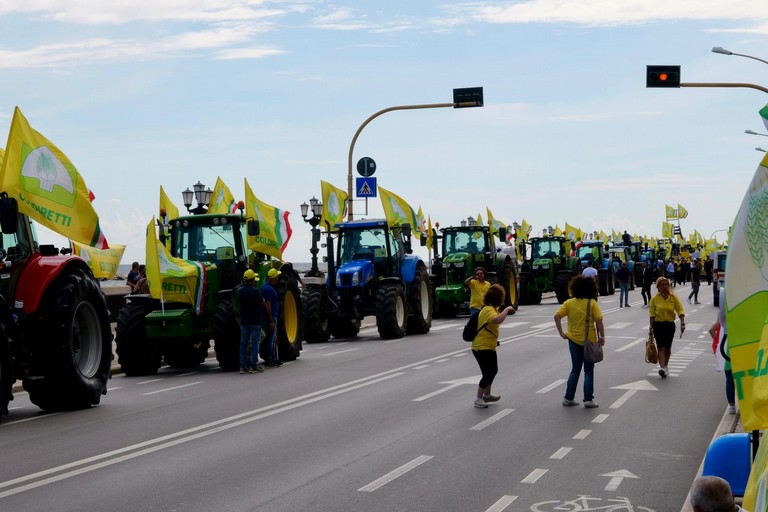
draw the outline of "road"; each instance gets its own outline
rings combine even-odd
[[[485,410],[472,407],[479,370],[460,334],[465,318],[435,320],[430,334],[389,341],[379,340],[374,327],[363,330],[357,339],[306,346],[298,360],[253,376],[220,372],[214,359],[190,370],[164,368],[153,377],[114,376],[100,406],[83,411],[43,415],[22,393],[15,397],[10,415],[0,427],[0,451],[5,462],[0,470],[0,506],[3,510],[218,511],[545,511],[586,494],[588,506],[565,506],[557,510],[616,510],[679,511],[725,408],[723,377],[714,371],[707,329],[716,313],[707,289],[702,289],[702,306],[689,306],[685,300],[688,288],[676,288],[686,304],[688,331],[674,342],[670,377],[663,381],[643,359],[648,319],[638,291],[630,292],[633,308],[618,308],[618,295],[599,299],[607,328],[606,360],[596,367],[595,396],[600,408],[562,407],[561,401],[570,364],[566,343],[557,336],[552,317],[557,305],[552,298],[537,306],[524,306],[502,326],[498,376],[493,388],[503,399]],[[598,508],[630,502],[633,508]]]

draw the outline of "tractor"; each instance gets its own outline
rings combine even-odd
[[[596,240],[590,240],[586,241],[581,241],[575,244],[573,254],[581,263],[582,268],[587,266],[590,261],[594,267],[598,272],[598,287],[600,296],[613,295],[615,292],[615,286],[613,274],[613,269],[608,252],[602,241]]]
[[[530,249],[530,257],[524,260],[520,274],[520,301],[524,304],[540,304],[543,293],[555,292],[559,304],[564,302],[569,298],[568,286],[570,279],[581,272],[579,259],[569,257],[567,253],[568,242],[561,236],[549,236],[547,237],[536,237],[529,239]]]
[[[305,335],[307,343],[327,342],[331,335],[335,338],[348,338],[357,336],[362,318],[375,315],[379,336],[384,339],[396,339],[408,334],[425,334],[431,329],[433,304],[428,268],[419,256],[412,254],[410,224],[390,227],[385,219],[343,221],[334,225],[335,231],[328,230],[326,247],[328,272],[324,279],[306,280],[302,298]]]
[[[168,247],[172,256],[193,262],[202,268],[202,305],[198,307],[183,302],[170,302],[147,295],[130,295],[127,302],[118,313],[116,332],[116,349],[122,369],[126,375],[144,375],[157,373],[162,361],[172,367],[193,367],[205,361],[212,338],[218,363],[223,371],[236,371],[239,367],[240,331],[234,311],[235,288],[241,283],[244,271],[250,267],[259,275],[259,284],[267,283],[267,271],[274,267],[281,271],[278,284],[279,311],[276,341],[280,361],[294,361],[300,354],[302,337],[301,306],[298,274],[290,263],[283,263],[259,253],[246,254],[246,233],[251,236],[258,235],[258,222],[244,219],[242,207],[239,214],[210,214],[203,211],[174,219],[159,221],[162,242]],[[262,346],[262,356],[266,355],[266,347]]]
[[[634,246],[615,245],[607,248],[608,255],[610,259],[611,263],[610,271],[613,276],[614,285],[614,289],[619,286],[618,280],[614,275],[624,261],[627,263],[627,267],[630,271],[629,290],[635,289],[637,279],[636,272],[640,272],[641,265],[635,265],[639,260],[639,252],[635,251],[633,254],[633,249],[637,248]],[[632,259],[637,256],[638,260]]]
[[[58,250],[52,245],[39,245],[33,224],[27,216],[19,213],[17,200],[2,193],[0,197],[0,225],[2,233],[0,252],[0,416],[7,414],[14,381],[20,379],[32,403],[47,411],[72,410],[99,404],[101,396],[107,393],[107,382],[111,375],[112,337],[105,297],[86,262],[66,249]]]
[[[438,315],[450,317],[469,312],[470,291],[464,284],[466,279],[474,274],[475,268],[482,266],[486,271],[486,278],[489,282],[501,284],[505,291],[505,306],[518,306],[519,300],[518,264],[514,245],[505,245],[497,249],[491,242],[491,232],[489,227],[484,225],[470,225],[466,226],[454,226],[441,229],[442,247],[442,269],[435,292],[436,310]],[[501,228],[498,233],[500,241],[506,239],[506,229]]]
[[[725,270],[727,258],[727,250],[719,250],[710,255],[713,260],[713,305],[718,308],[720,304],[720,288],[725,286]]]

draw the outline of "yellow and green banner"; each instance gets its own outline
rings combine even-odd
[[[5,156],[0,173],[0,186],[9,196],[17,199],[20,212],[56,233],[79,243],[101,249],[108,249],[108,243],[99,225],[99,219],[91,203],[91,193],[75,167],[64,153],[50,141],[31,127],[17,106],[11,124]]]
[[[159,210],[162,217],[163,211],[168,218],[169,219],[174,219],[179,217],[179,210],[170,199],[165,192],[161,184],[160,191]]]
[[[246,216],[250,219],[256,219],[259,223],[259,234],[255,237],[248,236],[247,248],[271,256],[282,261],[284,252],[292,234],[292,230],[289,220],[290,212],[279,209],[259,200],[254,194],[246,179],[244,183],[246,198]]]
[[[347,192],[325,181],[321,181],[321,187],[323,208],[321,220],[321,226],[326,229],[331,231],[335,231],[334,226],[337,222],[342,222],[347,212],[348,196]]]
[[[208,209],[208,213],[213,214],[227,214],[236,212],[235,198],[230,190],[220,177],[218,177],[212,193],[211,202]]]
[[[378,187],[380,198],[387,222],[390,227],[400,226],[404,224],[410,224],[416,234],[415,227],[417,222],[416,215],[411,207],[404,199],[380,186]]]
[[[72,242],[74,253],[82,258],[87,264],[92,271],[95,277],[101,279],[113,279],[117,272],[119,264],[125,249],[125,245],[112,245],[107,249],[99,249],[85,245],[76,242]]]

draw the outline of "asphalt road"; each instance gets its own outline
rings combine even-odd
[[[606,360],[597,366],[595,388],[599,409],[560,405],[570,364],[566,343],[557,336],[552,317],[557,304],[551,299],[539,306],[524,306],[501,327],[500,371],[493,388],[503,399],[484,410],[472,406],[479,370],[459,332],[466,319],[436,319],[429,334],[390,341],[379,340],[375,328],[365,328],[357,339],[306,346],[298,360],[256,375],[222,373],[213,358],[194,370],[163,368],[156,377],[114,377],[100,406],[83,411],[44,415],[22,393],[16,395],[10,415],[0,427],[0,451],[5,462],[0,470],[0,506],[3,510],[112,511],[504,511],[600,510],[679,511],[725,409],[723,376],[714,371],[707,329],[716,315],[708,289],[702,289],[702,306],[686,306],[688,332],[674,343],[670,377],[663,380],[643,359],[648,316],[637,291],[631,292],[633,308],[618,309],[618,295],[599,299],[607,325]]]

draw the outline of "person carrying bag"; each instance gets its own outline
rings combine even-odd
[[[572,368],[568,378],[566,391],[562,404],[566,406],[576,406],[580,403],[574,400],[577,387],[582,368],[584,369],[584,400],[583,404],[585,408],[594,408],[599,406],[594,400],[594,363],[587,360],[585,351],[594,348],[599,348],[601,352],[605,342],[605,334],[602,313],[596,301],[597,291],[597,285],[592,277],[578,276],[571,280],[569,286],[572,298],[565,301],[555,313],[554,320],[559,333],[562,338],[568,340],[568,347],[571,358]],[[566,316],[568,320],[568,332],[563,332],[562,321]],[[598,340],[595,342],[589,341],[590,338]]]

